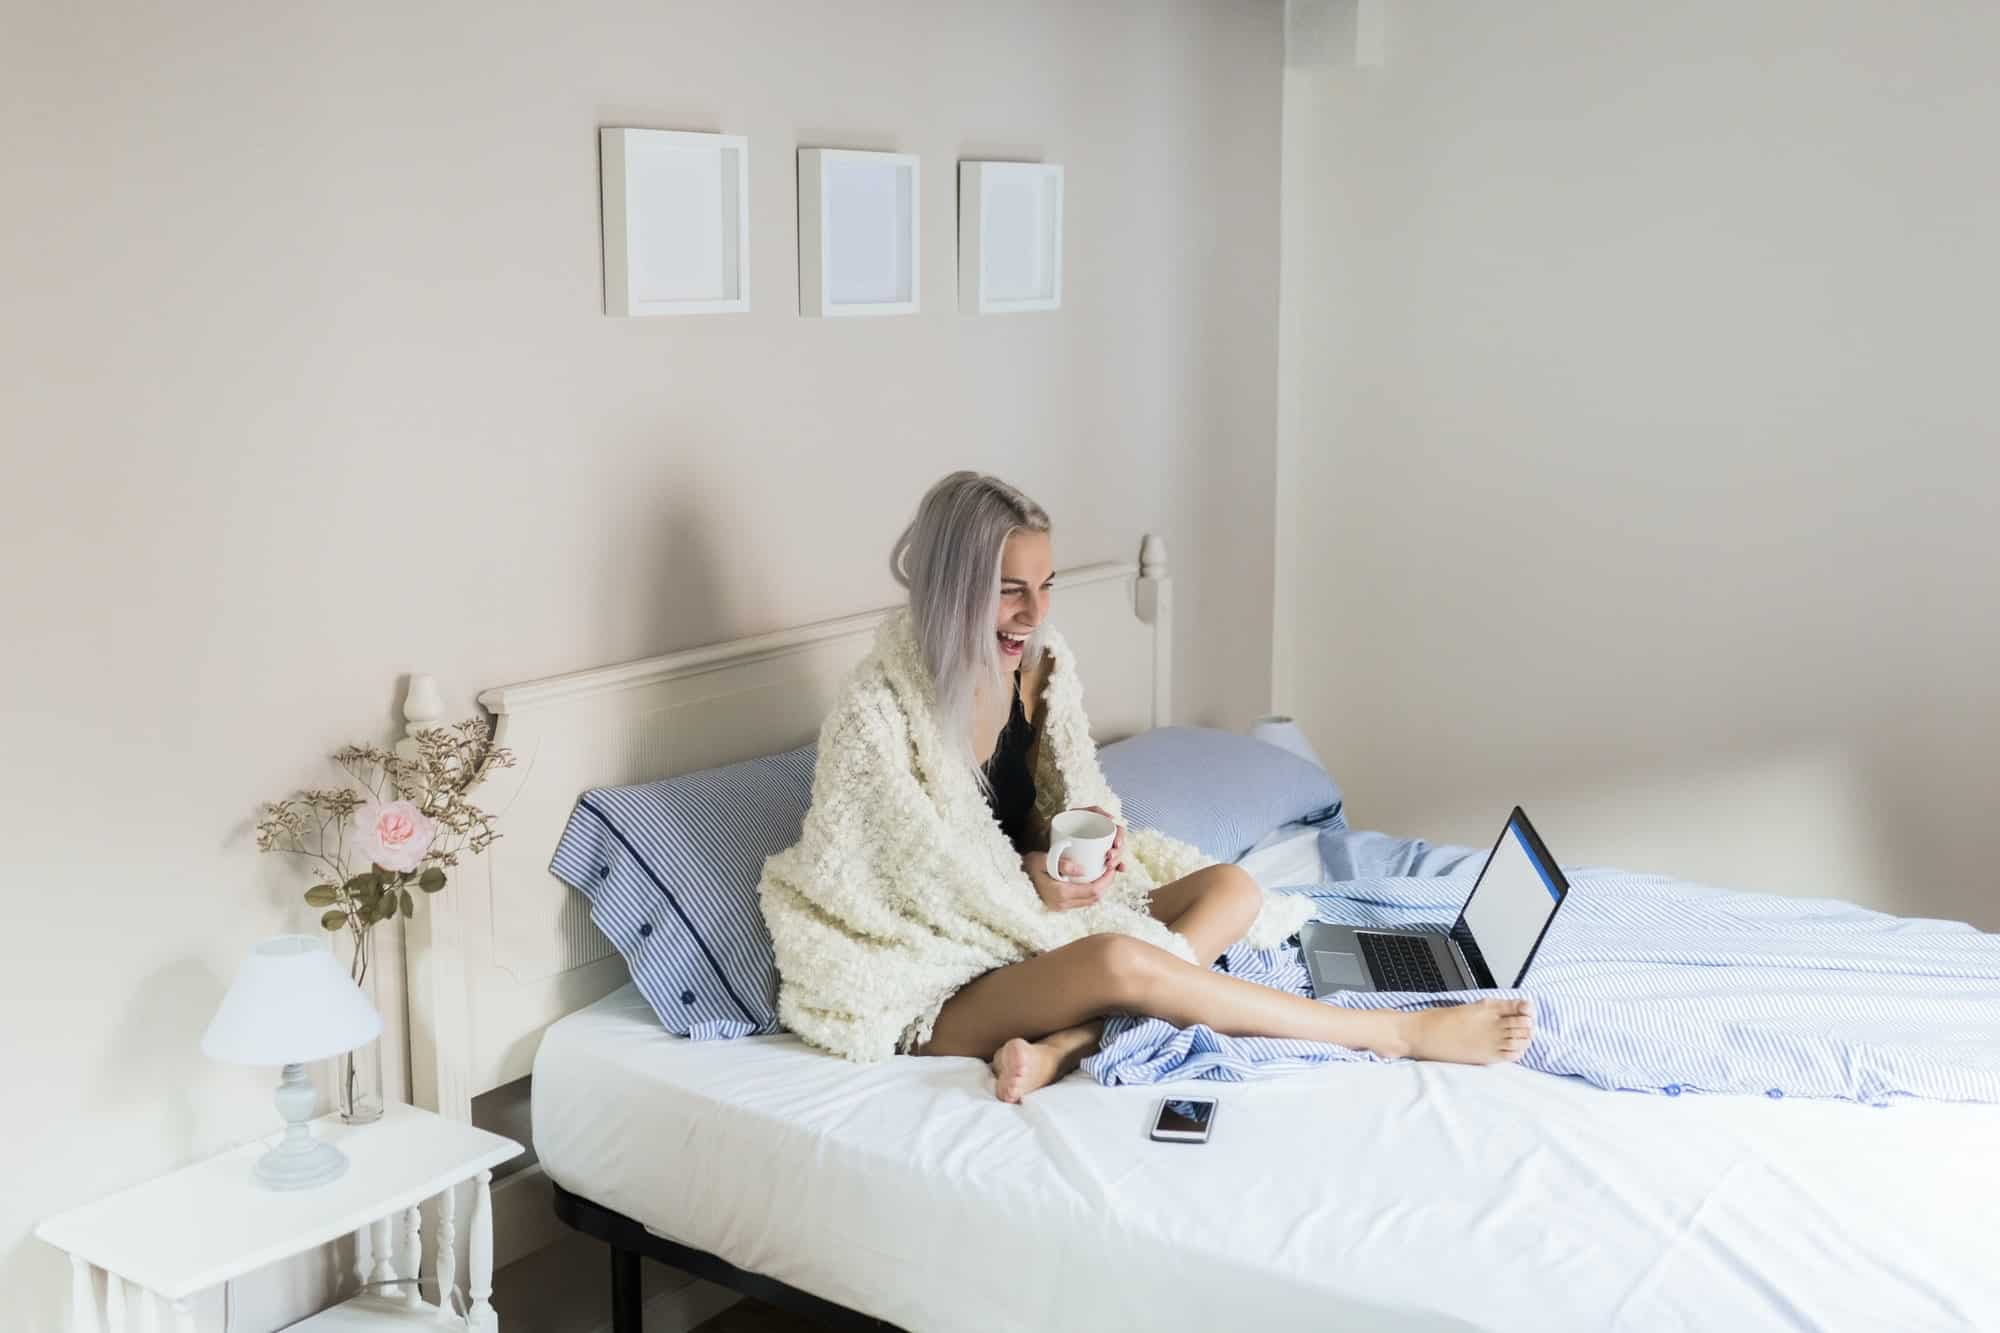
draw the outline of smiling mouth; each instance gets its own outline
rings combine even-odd
[[[1000,630],[995,632],[1003,652],[1018,653],[1024,650],[1029,635],[1025,633],[1016,634],[1009,631]]]

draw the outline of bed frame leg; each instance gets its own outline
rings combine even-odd
[[[612,1333],[643,1333],[640,1273],[642,1256],[614,1245],[609,1246],[611,1253],[611,1279]]]

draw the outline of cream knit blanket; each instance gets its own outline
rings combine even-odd
[[[1093,934],[1124,933],[1191,959],[1187,941],[1146,914],[1151,891],[1212,862],[1193,847],[1151,830],[1130,830],[1128,864],[1097,905],[1056,912],[1045,907],[969,770],[947,752],[935,724],[928,675],[917,651],[907,610],[887,620],[820,732],[813,797],[799,843],[767,860],[759,891],[780,974],[779,1017],[784,1026],[819,1048],[856,1061],[875,1061],[928,1040],[939,1009],[961,987],[985,973]],[[1117,814],[1121,808],[1098,766],[1074,661],[1063,639],[1051,629],[1045,637],[1053,662],[1037,719],[1037,825],[1068,808],[1095,804]],[[1302,896],[1269,894],[1247,938],[1268,948],[1300,929],[1311,908]]]

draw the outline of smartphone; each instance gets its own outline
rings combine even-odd
[[[1201,1143],[1209,1139],[1217,1108],[1217,1102],[1211,1099],[1167,1098],[1160,1102],[1150,1137],[1155,1141]]]

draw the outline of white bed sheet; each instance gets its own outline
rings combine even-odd
[[[790,1035],[696,1044],[668,1035],[629,986],[552,1026],[540,1046],[533,1086],[534,1146],[555,1181],[666,1236],[911,1330],[1126,1329],[1953,1329],[1990,1327],[1999,1314],[2000,1108],[1925,1104],[1876,1109],[1838,1103],[1616,1094],[1514,1068],[1340,1065],[1252,1085],[1180,1084],[1179,1089],[1221,1099],[1213,1141],[1200,1146],[1151,1143],[1144,1134],[1163,1089],[1105,1089],[1076,1076],[1013,1107],[998,1103],[979,1061],[908,1057],[861,1067],[810,1051]]]
[[[1268,833],[1237,859],[1237,863],[1257,881],[1260,886],[1273,891],[1295,886],[1318,884],[1327,878],[1320,849],[1320,831],[1317,827],[1294,823],[1282,825]]]

